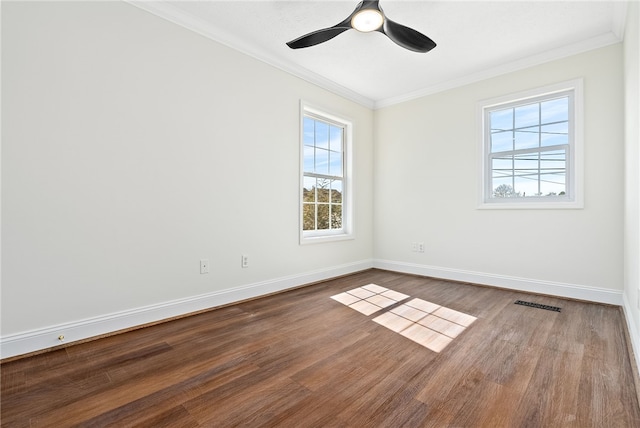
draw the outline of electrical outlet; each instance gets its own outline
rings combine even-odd
[[[246,268],[249,267],[249,259],[248,255],[242,255],[242,264],[241,262],[242,268]]]
[[[200,274],[205,274],[209,273],[209,263],[208,259],[201,259],[200,262]]]
[[[411,245],[411,251],[414,252],[424,252],[424,242],[412,242]]]

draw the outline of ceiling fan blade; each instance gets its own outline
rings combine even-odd
[[[401,46],[412,51],[425,53],[436,47],[436,43],[428,37],[421,33],[413,29],[397,23],[386,17],[382,27],[379,31],[387,35],[392,41]]]
[[[397,23],[389,19],[385,14],[379,4],[379,0],[362,0],[355,9],[345,20],[334,26],[309,33],[287,43],[290,48],[295,49],[303,48],[313,46],[327,41],[352,28],[357,29],[362,32],[377,31],[386,35],[395,43],[409,50],[417,52],[427,52],[436,47],[436,43],[428,37],[421,33],[413,29]],[[371,28],[368,24],[372,22],[370,16],[365,17],[359,13],[371,15],[369,11],[377,11],[382,22],[381,28]],[[355,24],[351,21],[359,16],[362,16],[361,24],[366,24],[362,26]],[[378,23],[373,20],[374,25]]]
[[[343,32],[353,28],[351,24],[351,20],[356,13],[365,8],[371,8],[378,9],[378,4],[379,0],[362,0],[357,6],[353,12],[345,19],[341,22],[331,27],[312,32],[286,43],[290,48],[295,49],[303,48],[313,46],[327,41],[335,37]]]
[[[327,28],[315,31],[305,35],[286,43],[290,48],[295,49],[303,48],[313,46],[327,41],[335,37],[345,31],[350,29],[350,26],[336,26]]]

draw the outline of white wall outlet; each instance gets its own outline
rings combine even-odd
[[[249,256],[247,255],[242,255],[241,264],[242,268],[245,268],[249,267]]]
[[[425,248],[424,242],[419,242],[418,245],[418,252],[423,253]]]
[[[200,274],[205,274],[209,273],[209,260],[207,259],[201,259],[200,262]]]

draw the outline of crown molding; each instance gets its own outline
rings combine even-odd
[[[625,31],[626,20],[628,11],[628,2],[622,2],[618,1],[613,4],[613,13],[612,32],[621,40],[623,40]]]
[[[287,62],[267,52],[261,51],[243,41],[236,36],[220,29],[197,17],[187,13],[167,2],[136,0],[124,0],[125,2],[192,31],[212,40],[288,73],[370,109],[374,109],[375,101],[336,83],[305,68]]]
[[[377,101],[375,102],[374,109],[382,108],[409,101],[426,96],[474,83],[502,75],[542,64],[621,42],[623,40],[612,32],[606,34],[538,54],[500,65],[483,71],[447,81],[399,96]]]
[[[378,100],[374,100],[336,83],[307,69],[285,61],[270,53],[259,50],[234,35],[220,29],[201,19],[187,13],[167,2],[138,0],[124,0],[125,2],[185,28],[288,73],[370,109],[379,109],[470,84],[520,70],[621,42],[623,38],[627,12],[627,2],[615,2],[612,26],[612,32],[514,61],[476,73],[443,82],[401,95]]]

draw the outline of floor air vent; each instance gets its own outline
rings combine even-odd
[[[516,304],[530,307],[548,310],[551,311],[560,312],[562,308],[558,307],[552,306],[535,303],[524,301],[518,300],[514,303]]]

